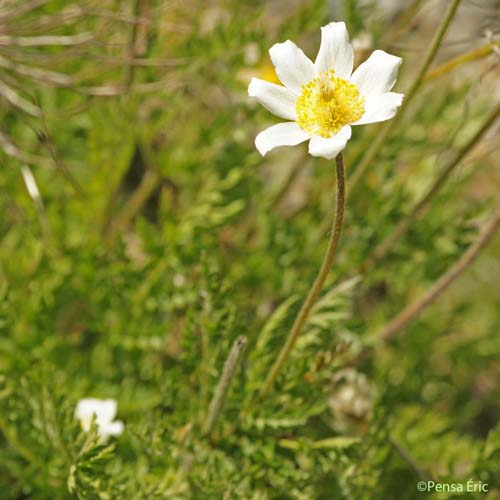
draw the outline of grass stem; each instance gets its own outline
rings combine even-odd
[[[390,435],[389,441],[398,454],[413,470],[417,476],[421,481],[429,481],[433,478],[423,469],[403,446],[394,438]]]
[[[495,122],[500,115],[500,103],[498,103],[483,123],[479,129],[459,150],[443,169],[441,173],[427,191],[413,208],[396,226],[392,231],[375,249],[362,266],[362,272],[366,273],[375,267],[391,250],[399,239],[406,233],[413,223],[426,209],[432,199],[444,184],[450,175]]]
[[[350,182],[351,195],[363,177],[367,168],[371,165],[381,149],[390,133],[395,129],[405,112],[409,104],[420,88],[424,80],[425,76],[437,53],[443,39],[453,19],[461,0],[451,0],[447,11],[433,39],[428,52],[416,76],[406,94],[402,104],[396,116],[382,126],[360,161],[354,169]]]
[[[388,341],[395,337],[405,328],[414,321],[417,317],[426,307],[434,302],[455,280],[460,275],[471,265],[479,253],[489,242],[495,234],[500,224],[500,207],[497,208],[493,215],[480,232],[476,240],[466,251],[431,287],[420,299],[410,304],[385,326],[376,336],[376,340],[381,341]]]
[[[224,365],[223,371],[209,406],[208,415],[204,424],[203,431],[204,435],[209,435],[213,430],[216,423],[221,413],[231,384],[247,344],[247,338],[244,336],[240,336],[235,341]]]
[[[362,271],[365,273],[369,271],[389,253],[397,241],[406,233],[413,223],[426,209],[435,195],[441,188],[454,170],[496,121],[500,114],[500,103],[498,103],[489,114],[481,126],[474,135],[466,142],[446,165],[442,171],[424,195],[407,215],[400,221],[389,235],[376,247],[371,256],[367,259],[362,267]]]
[[[427,73],[424,78],[425,82],[438,78],[450,72],[456,68],[461,66],[464,64],[484,58],[494,52],[497,47],[500,47],[500,40],[496,40],[496,41],[489,43],[453,58],[448,61],[443,63]]]

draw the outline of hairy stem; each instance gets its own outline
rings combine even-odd
[[[435,195],[441,188],[454,170],[494,123],[500,114],[500,103],[498,103],[485,120],[482,125],[472,138],[464,144],[450,161],[446,165],[440,174],[425,194],[408,214],[398,223],[394,229],[375,249],[372,254],[366,261],[362,268],[363,272],[369,271],[389,253],[397,241],[406,233],[413,223],[426,209]]]
[[[477,239],[466,251],[457,262],[450,267],[432,286],[425,295],[413,303],[409,305],[384,327],[376,336],[376,341],[387,341],[395,337],[406,327],[415,320],[420,313],[429,305],[433,303],[454,281],[458,276],[470,266],[479,253],[489,242],[495,234],[500,224],[500,207],[497,207],[495,212],[480,232]]]
[[[247,338],[244,336],[240,336],[234,343],[224,365],[223,371],[209,406],[208,415],[204,424],[203,432],[206,436],[211,433],[221,413],[231,384],[247,344]]]
[[[291,351],[303,327],[306,322],[310,312],[320,293],[329,272],[335,256],[341,234],[344,216],[345,196],[345,178],[344,165],[342,153],[336,156],[337,190],[337,196],[336,211],[331,235],[325,255],[319,272],[296,318],[284,345],[269,373],[260,392],[260,397],[264,396],[271,390],[278,375],[281,369],[286,362]]]
[[[386,139],[389,135],[396,127],[404,114],[409,104],[420,88],[427,72],[434,59],[459,5],[461,0],[452,0],[445,16],[435,35],[425,59],[408,91],[398,112],[394,119],[385,123],[380,130],[371,144],[367,149],[354,171],[350,183],[351,195],[360,181],[369,165],[371,165],[384,144]]]

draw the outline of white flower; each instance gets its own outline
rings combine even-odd
[[[76,408],[75,415],[79,420],[84,430],[89,432],[91,425],[92,419],[95,414],[95,417],[99,435],[104,439],[110,436],[117,436],[123,433],[124,427],[124,423],[118,420],[113,422],[117,412],[117,402],[112,399],[101,400],[99,399],[87,398],[79,401]]]
[[[269,52],[277,74],[284,87],[256,78],[252,79],[248,89],[249,95],[274,114],[289,121],[272,126],[258,134],[255,141],[256,147],[262,155],[279,146],[292,146],[309,140],[309,154],[331,159],[344,149],[351,136],[351,126],[384,121],[393,117],[403,98],[402,94],[390,92],[396,82],[398,68],[403,60],[378,49],[374,53],[352,73],[354,54],[344,22],[333,22],[321,28],[321,45],[314,64],[292,41],[275,44]]]

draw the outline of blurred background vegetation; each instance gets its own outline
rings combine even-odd
[[[498,135],[500,2],[493,0],[462,0],[418,91],[370,164],[359,169],[385,124],[357,128],[345,152],[348,195],[346,221],[338,257],[322,296],[273,391],[262,400],[255,397],[290,328],[295,315],[321,263],[334,206],[335,172],[332,162],[306,157],[305,147],[279,149],[262,159],[253,147],[254,136],[275,119],[246,96],[250,76],[276,80],[267,52],[274,43],[292,38],[313,58],[319,43],[319,27],[333,20],[346,20],[356,51],[356,65],[377,47],[403,57],[397,92],[411,88],[450,0],[270,0],[266,1],[126,0],[0,0],[0,499],[161,499],[165,498],[400,499],[434,497],[416,490],[419,479],[458,483],[472,479],[489,484],[489,494],[465,493],[460,498],[500,498],[500,290],[499,238],[494,238],[462,275],[392,340],[373,344],[378,332],[407,305],[419,299],[461,257],[493,213],[499,198]],[[86,435],[74,417],[75,402],[84,397],[116,398],[125,434],[102,443],[94,430]],[[244,334],[248,344],[229,391],[226,406],[208,433],[202,431],[209,406],[233,341]],[[372,252],[410,212],[444,171],[443,181],[423,210],[375,261]]]

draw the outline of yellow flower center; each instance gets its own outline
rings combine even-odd
[[[330,70],[321,74],[306,84],[302,86],[302,92],[296,103],[297,123],[302,129],[310,134],[328,138],[339,132],[342,127],[358,120],[364,114],[364,98],[360,94],[356,86],[341,78],[335,76],[334,71]]]

